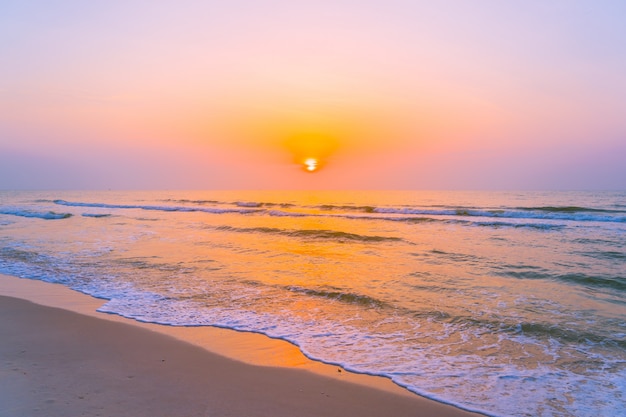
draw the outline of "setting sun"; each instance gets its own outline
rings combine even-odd
[[[318,161],[314,158],[309,158],[304,161],[305,169],[310,172],[313,172],[317,170],[318,166]]]
[[[331,134],[317,133],[310,132],[293,135],[283,142],[284,148],[294,157],[293,161],[299,165],[303,165],[306,172],[314,172],[318,171],[327,164],[329,159],[338,147],[338,141]]]
[[[220,101],[224,109],[218,112],[213,127],[203,117],[182,118],[200,143],[204,144],[209,139],[225,149],[244,149],[276,156],[283,167],[297,167],[301,173],[316,173],[336,164],[340,161],[353,160],[358,156],[376,152],[383,148],[397,148],[406,134],[400,132],[405,125],[405,112],[402,106],[382,92],[365,85],[358,87],[332,84],[323,88],[320,80],[316,84],[325,94],[305,88],[309,80],[306,76],[294,77],[293,85],[272,82],[273,90],[269,92],[257,87],[249,80],[250,85],[239,85],[223,95],[224,99]],[[326,177],[317,177],[321,182]]]

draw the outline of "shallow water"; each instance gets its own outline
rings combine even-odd
[[[626,193],[533,192],[159,192],[0,192],[0,272],[62,284],[108,301],[100,310],[150,322],[186,326],[210,325],[259,332],[296,343],[307,356],[360,372],[383,375],[421,395],[495,416],[581,416],[616,415],[626,407],[626,224]]]

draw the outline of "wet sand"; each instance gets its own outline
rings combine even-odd
[[[350,373],[333,366],[308,360],[292,345],[260,335],[210,328],[179,328],[138,323],[115,316],[94,312],[102,301],[71,291],[61,286],[0,275],[0,377],[0,416],[196,416],[468,416],[476,415],[414,395],[385,379]]]

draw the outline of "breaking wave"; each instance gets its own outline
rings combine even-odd
[[[10,215],[31,218],[38,218],[48,220],[52,220],[65,219],[70,217],[73,215],[70,213],[58,213],[53,211],[41,212],[20,209],[0,208],[0,214]]]
[[[257,211],[252,209],[219,208],[207,207],[170,206],[138,205],[116,204],[97,203],[75,202],[71,202],[63,200],[54,200],[54,203],[58,205],[78,207],[108,208],[111,209],[138,209],[155,211],[174,212],[203,212],[215,214],[230,213],[249,213]]]

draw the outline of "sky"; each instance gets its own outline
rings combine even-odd
[[[148,0],[68,1],[0,0],[0,189],[349,189],[626,190],[626,2],[619,0],[440,0],[277,0],[181,1]]]

